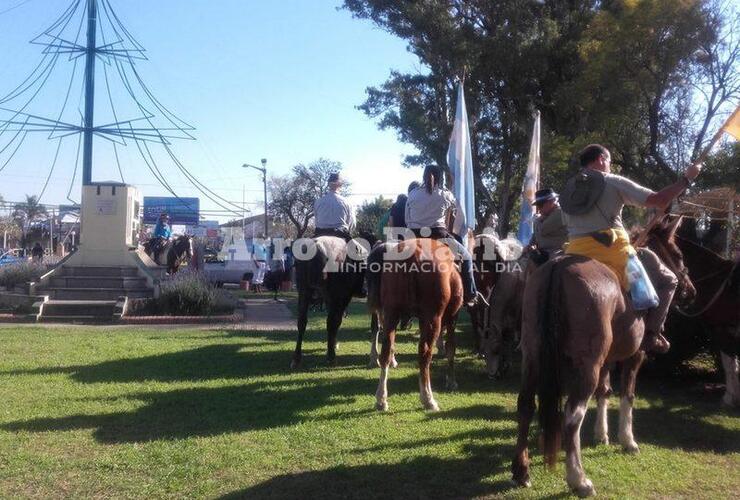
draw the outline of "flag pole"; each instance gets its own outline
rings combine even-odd
[[[726,126],[732,121],[736,114],[740,111],[740,106],[730,116],[714,135],[706,147],[702,151],[692,165],[698,165],[704,162],[713,148],[715,146],[722,136]],[[663,211],[655,214],[635,242],[635,246],[642,246],[644,245],[651,230],[661,221],[662,221],[674,199],[682,195],[685,189],[671,200]]]

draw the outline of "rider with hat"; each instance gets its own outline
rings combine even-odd
[[[454,195],[443,187],[443,171],[438,165],[427,165],[424,171],[422,185],[414,189],[409,193],[405,209],[405,221],[408,228],[418,237],[429,237],[433,239],[443,239],[453,252],[462,259],[461,266],[461,274],[464,295],[463,300],[467,306],[472,307],[480,301],[485,302],[484,298],[477,290],[474,279],[473,272],[472,256],[466,247],[451,235],[448,230],[454,223],[454,213],[456,202]]]
[[[536,261],[543,262],[561,252],[563,246],[568,238],[567,228],[558,199],[559,195],[550,188],[537,190],[533,204],[536,208],[538,213],[533,222],[533,234],[529,244],[530,248],[537,251]]]
[[[568,229],[569,241],[566,247],[566,253],[588,256],[600,261],[614,271],[624,291],[630,290],[626,272],[628,260],[636,254],[622,223],[622,210],[625,204],[642,207],[663,209],[677,196],[687,188],[700,171],[700,165],[691,165],[681,179],[659,191],[655,192],[628,179],[611,173],[611,154],[603,145],[592,144],[580,151],[579,160],[582,170],[567,182],[560,199]],[[655,288],[659,301],[657,306],[649,310],[645,318],[645,336],[643,340],[643,349],[664,354],[671,346],[661,333],[667,312],[678,282],[674,273],[664,266],[650,250],[643,248],[639,256]]]
[[[354,212],[345,198],[338,194],[338,190],[345,182],[338,172],[329,174],[328,183],[329,191],[325,194],[314,203],[314,211],[316,219],[316,224],[314,236],[334,236],[342,238],[347,242],[351,239],[350,232],[354,229],[355,223],[355,217]]]

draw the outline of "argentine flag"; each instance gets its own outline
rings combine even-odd
[[[468,230],[472,230],[476,227],[475,204],[475,197],[470,137],[466,107],[464,98],[463,81],[458,84],[458,92],[455,119],[448,149],[447,156],[448,165],[453,178],[453,193],[457,201],[457,212],[453,229],[454,233],[464,238],[466,237]]]
[[[540,173],[540,114],[537,110],[535,117],[527,169],[522,188],[522,195],[519,227],[517,238],[523,245],[527,245],[532,237],[533,229],[533,216],[534,216],[532,203],[535,198],[535,193],[539,187]]]

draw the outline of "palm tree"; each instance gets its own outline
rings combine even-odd
[[[15,204],[12,216],[22,231],[21,246],[25,249],[27,242],[27,235],[31,225],[35,221],[44,218],[47,214],[46,207],[40,204],[37,196],[33,195],[26,195],[26,201]]]

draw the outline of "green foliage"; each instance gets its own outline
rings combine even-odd
[[[162,283],[159,297],[156,301],[156,308],[160,313],[175,315],[208,315],[233,311],[234,307],[233,301],[229,300],[223,291],[212,286],[202,274],[185,270],[177,273],[170,279]]]
[[[740,96],[740,16],[723,0],[630,0],[550,2],[447,0],[345,0],[344,7],[358,18],[367,20],[407,41],[409,50],[417,56],[425,71],[406,75],[393,70],[385,83],[367,89],[367,99],[358,107],[377,122],[380,128],[395,130],[400,140],[414,145],[419,153],[405,158],[408,167],[433,162],[444,165],[455,105],[455,84],[460,77],[465,77],[465,97],[468,110],[479,223],[495,211],[499,218],[502,233],[506,233],[520,193],[529,147],[533,110],[542,111],[543,185],[560,186],[574,166],[571,159],[586,144],[600,141],[612,149],[615,168],[655,189],[661,188],[697,157],[718,125],[718,115]]]
[[[0,285],[10,289],[17,285],[24,284],[37,281],[46,269],[41,265],[28,261],[24,261],[0,266]]]
[[[382,236],[378,230],[379,221],[389,210],[394,200],[386,199],[382,195],[369,202],[365,201],[358,210],[356,219],[357,225],[356,229],[358,233],[365,233],[372,234],[378,237]]]
[[[291,235],[299,238],[303,236],[311,225],[314,217],[314,202],[326,192],[328,184],[328,178],[331,173],[340,172],[343,168],[340,162],[321,158],[307,165],[299,164],[293,167],[289,175],[271,178],[268,186],[271,200],[268,206],[268,210],[277,222],[294,227],[295,234]],[[348,192],[349,185],[345,184],[340,191],[344,194]]]

